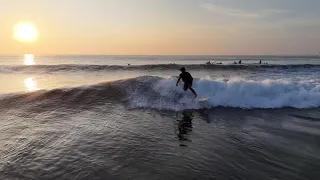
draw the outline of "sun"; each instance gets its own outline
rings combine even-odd
[[[33,24],[29,23],[18,23],[14,28],[14,39],[15,39],[22,42],[32,42],[36,40],[37,38],[37,30]]]

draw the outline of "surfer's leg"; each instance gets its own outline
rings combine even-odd
[[[189,85],[185,83],[183,88],[185,92],[189,87]]]
[[[195,96],[196,97],[197,97],[197,93],[195,91],[192,87],[192,85],[190,85],[189,88],[191,91]]]

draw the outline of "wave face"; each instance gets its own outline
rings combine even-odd
[[[218,107],[218,106],[250,109],[257,108],[282,108],[286,107],[301,108],[316,108],[320,107],[320,84],[311,84],[295,83],[283,80],[269,80],[257,81],[235,78],[227,80],[199,79],[195,79],[193,87],[197,92],[199,97],[210,97],[211,99],[206,102],[199,103],[194,101],[193,95],[190,91],[184,92],[181,84],[176,88],[175,83],[176,79],[165,79],[153,76],[143,76],[135,78],[88,86],[72,88],[57,89],[48,91],[38,91],[31,93],[6,95],[1,97],[0,108],[22,107],[37,107],[37,110],[44,110],[47,108],[68,108],[72,109],[77,107],[88,108],[98,107],[99,105],[103,105],[117,103],[124,103],[131,108],[147,108],[171,110],[197,109]]]
[[[44,65],[22,66],[8,66],[4,65],[0,66],[0,73],[28,73],[32,72],[39,73],[65,72],[76,72],[80,71],[91,72],[99,71],[122,70],[143,70],[147,71],[160,70],[176,70],[183,66],[190,70],[253,70],[251,71],[265,69],[283,70],[287,70],[302,71],[309,70],[320,71],[320,65],[312,65],[308,64],[302,65],[264,65],[254,64],[232,65],[219,65],[215,64],[209,65],[196,64],[192,65],[170,64],[141,65],[122,66],[118,65],[73,65]]]

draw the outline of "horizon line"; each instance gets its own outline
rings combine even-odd
[[[91,53],[85,54],[78,54],[74,53],[66,54],[50,54],[52,53],[45,54],[27,53],[24,53],[20,54],[0,54],[0,56],[22,56],[26,54],[31,54],[35,56],[320,56],[320,52],[319,54],[89,54]]]

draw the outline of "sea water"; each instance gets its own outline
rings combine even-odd
[[[45,56],[24,55],[20,56],[0,56],[0,63],[0,156],[0,179],[247,179],[319,179],[320,157],[320,60],[318,56],[60,56]],[[193,87],[200,97],[211,98],[206,102],[195,102],[191,91],[183,91],[181,82],[177,88],[176,83],[182,65],[194,76]],[[241,60],[242,64],[232,64]]]

